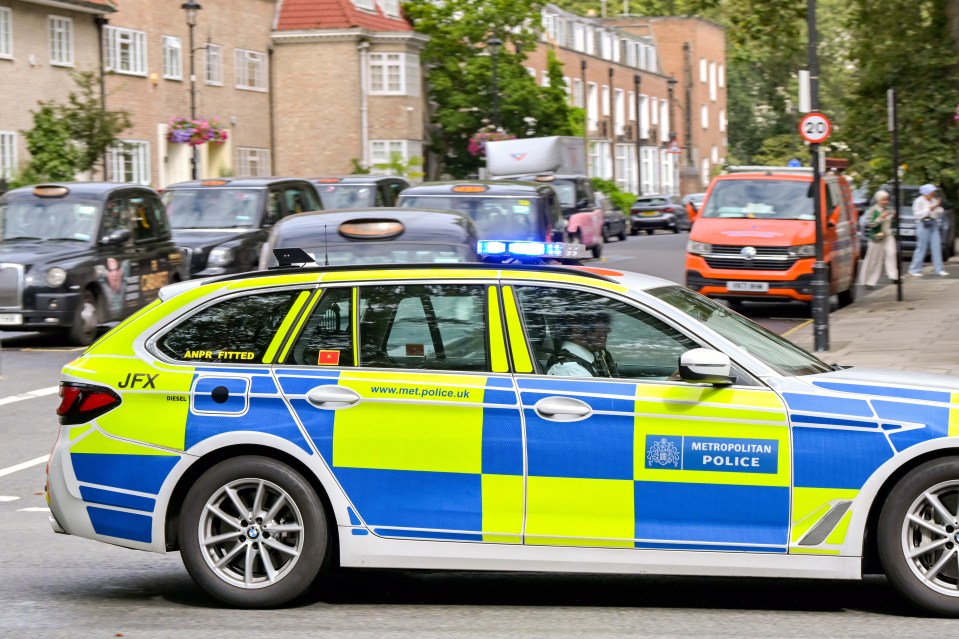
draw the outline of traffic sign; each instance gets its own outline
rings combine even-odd
[[[830,136],[831,132],[831,122],[823,113],[813,112],[804,116],[801,120],[799,126],[801,136],[811,144],[817,144],[825,142]]]
[[[670,143],[668,148],[667,153],[674,154],[682,154],[682,149],[679,144],[675,141]]]

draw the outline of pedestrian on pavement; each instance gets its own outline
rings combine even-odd
[[[948,276],[943,266],[941,236],[941,221],[943,214],[943,210],[940,199],[936,197],[937,187],[932,184],[925,184],[920,187],[920,196],[913,202],[912,209],[916,222],[917,244],[909,268],[910,275],[917,277],[922,277],[922,268],[927,252],[931,251],[934,271],[940,276]]]
[[[887,277],[894,283],[898,278],[896,245],[895,241],[893,223],[895,212],[890,205],[890,195],[887,191],[879,190],[874,195],[874,204],[864,213],[866,234],[868,241],[866,255],[862,266],[861,277],[861,282],[871,289],[877,285],[884,266]]]

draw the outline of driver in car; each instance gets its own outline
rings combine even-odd
[[[606,348],[606,344],[611,325],[611,315],[605,311],[592,312],[578,311],[565,317],[563,326],[558,328],[556,332],[560,340],[559,347],[549,360],[546,367],[548,375],[580,377],[618,377],[617,365]]]

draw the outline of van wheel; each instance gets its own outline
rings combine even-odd
[[[855,299],[855,285],[853,282],[847,290],[841,291],[837,294],[839,308],[844,308],[854,303]]]
[[[278,461],[262,457],[246,456],[226,460],[212,467],[200,477],[187,494],[181,513],[179,532],[181,555],[189,574],[200,587],[212,596],[231,605],[249,608],[266,608],[280,606],[305,593],[319,573],[329,563],[330,545],[327,521],[320,500],[308,482],[294,469]]]
[[[74,317],[73,324],[67,331],[67,339],[71,344],[79,346],[86,346],[92,343],[96,337],[97,331],[101,321],[99,305],[96,298],[90,290],[83,290],[80,305]]]
[[[914,604],[941,615],[954,617],[959,616],[959,513],[959,458],[951,457],[927,462],[910,472],[895,486],[884,505],[879,519],[877,540],[880,559],[890,583],[905,597]]]

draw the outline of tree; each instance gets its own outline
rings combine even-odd
[[[75,179],[78,174],[91,171],[104,156],[109,148],[118,144],[120,134],[131,126],[129,114],[125,110],[109,111],[102,108],[99,91],[99,79],[95,72],[80,71],[71,74],[78,90],[69,93],[65,105],[54,102],[41,102],[37,111],[33,112],[34,126],[25,135],[31,158],[17,184],[27,184],[42,181],[69,181]]]
[[[421,54],[429,72],[430,99],[434,106],[432,117],[431,150],[443,160],[445,171],[455,176],[464,176],[477,172],[483,160],[467,151],[470,136],[492,122],[494,94],[492,79],[493,56],[485,43],[494,34],[505,43],[496,54],[501,126],[504,130],[518,137],[570,134],[574,132],[559,61],[553,59],[548,70],[550,87],[539,86],[525,69],[523,63],[528,53],[536,48],[542,4],[540,0],[447,0],[443,2],[414,2],[404,6],[417,31],[431,37]]]

